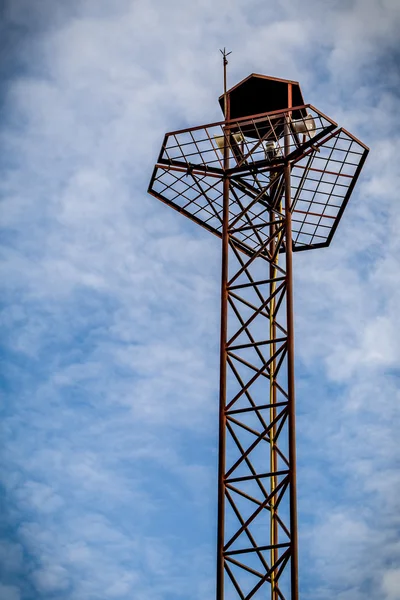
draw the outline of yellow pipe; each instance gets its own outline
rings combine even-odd
[[[275,296],[270,302],[269,322],[270,348],[270,358],[272,358],[276,350],[275,343],[271,342],[276,336],[276,331],[274,315],[275,309]],[[278,543],[276,530],[275,513],[275,496],[270,501],[270,546],[274,545]],[[275,445],[275,424],[270,431],[270,468],[272,473],[277,470]],[[276,398],[276,390],[274,385],[275,377],[275,359],[270,362],[270,404],[275,404]],[[273,261],[270,271],[270,279],[275,279],[277,275],[278,256],[278,252]],[[271,600],[277,600],[275,581],[275,572],[271,572]],[[272,547],[270,552],[271,562],[272,567],[277,559],[277,550]],[[270,476],[270,492],[272,493],[276,487],[276,476]],[[274,421],[276,414],[276,406],[270,406],[270,422]],[[276,292],[276,281],[270,282],[270,295]],[[276,241],[272,240],[272,250],[274,253],[276,246]],[[279,234],[277,242],[279,243],[282,234]],[[282,210],[282,203],[280,203],[279,212]],[[273,217],[271,210],[271,222]]]

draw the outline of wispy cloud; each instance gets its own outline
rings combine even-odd
[[[232,84],[254,71],[301,81],[305,97],[372,146],[365,172],[330,249],[296,256],[296,293],[302,594],[313,600],[398,599],[400,564],[398,443],[400,350],[398,341],[400,292],[398,227],[400,213],[394,192],[399,185],[396,157],[400,144],[397,111],[399,77],[396,62],[400,13],[397,1],[279,2],[269,8],[266,3],[151,1],[36,3],[14,0],[4,8],[9,54],[2,72],[3,113],[0,127],[3,261],[2,350],[4,389],[2,411],[2,516],[0,534],[0,597],[9,600],[60,598],[160,600],[213,596],[214,565],[219,296],[219,242],[145,194],[148,181],[164,132],[221,118],[217,100],[221,85],[219,46],[234,49],[228,75]]]

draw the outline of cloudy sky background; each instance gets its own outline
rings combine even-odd
[[[372,147],[362,177],[330,249],[295,255],[295,271],[301,597],[308,600],[400,600],[400,453],[399,449],[400,303],[399,107],[400,5],[397,0],[278,0],[192,0],[3,0],[0,10],[0,171],[2,242],[1,356],[2,360],[0,531],[0,600],[201,600],[213,598],[216,512],[217,418],[220,242],[145,193],[164,132],[216,120],[221,117],[217,99],[222,87],[220,47],[233,50],[229,66],[230,86],[253,72],[300,80],[305,98]]]

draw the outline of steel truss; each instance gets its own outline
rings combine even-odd
[[[217,600],[251,599],[298,600],[294,367],[292,252],[329,245],[368,152],[364,145],[311,105],[229,121],[229,111],[226,121],[166,134],[151,180],[148,192],[222,238],[221,332],[218,506]],[[298,136],[292,125],[294,111],[305,120],[314,117],[315,129],[313,137]]]
[[[293,320],[291,314],[292,277],[291,272],[291,214],[286,208],[285,196],[290,199],[290,170],[283,166],[267,177],[253,172],[255,193],[246,188],[243,181],[226,179],[226,209],[229,216],[231,199],[240,206],[240,211],[232,218],[225,220],[222,237],[223,252],[221,326],[221,376],[220,403],[218,582],[217,598],[230,597],[229,586],[240,599],[266,598],[287,600],[296,597],[290,592],[297,583],[297,558],[295,485],[296,481],[293,364]],[[236,240],[239,234],[253,235],[258,243],[250,257],[245,256]],[[236,194],[238,189],[247,189],[247,203]]]

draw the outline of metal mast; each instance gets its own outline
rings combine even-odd
[[[216,600],[242,599],[298,600],[294,343],[293,290],[293,252],[329,245],[368,152],[367,147],[314,107],[305,104],[297,82],[256,75],[250,76],[228,91],[226,84],[227,52],[223,49],[224,93],[220,99],[225,121],[166,134],[149,186],[150,193],[221,238],[222,244],[219,420],[218,507]]]

